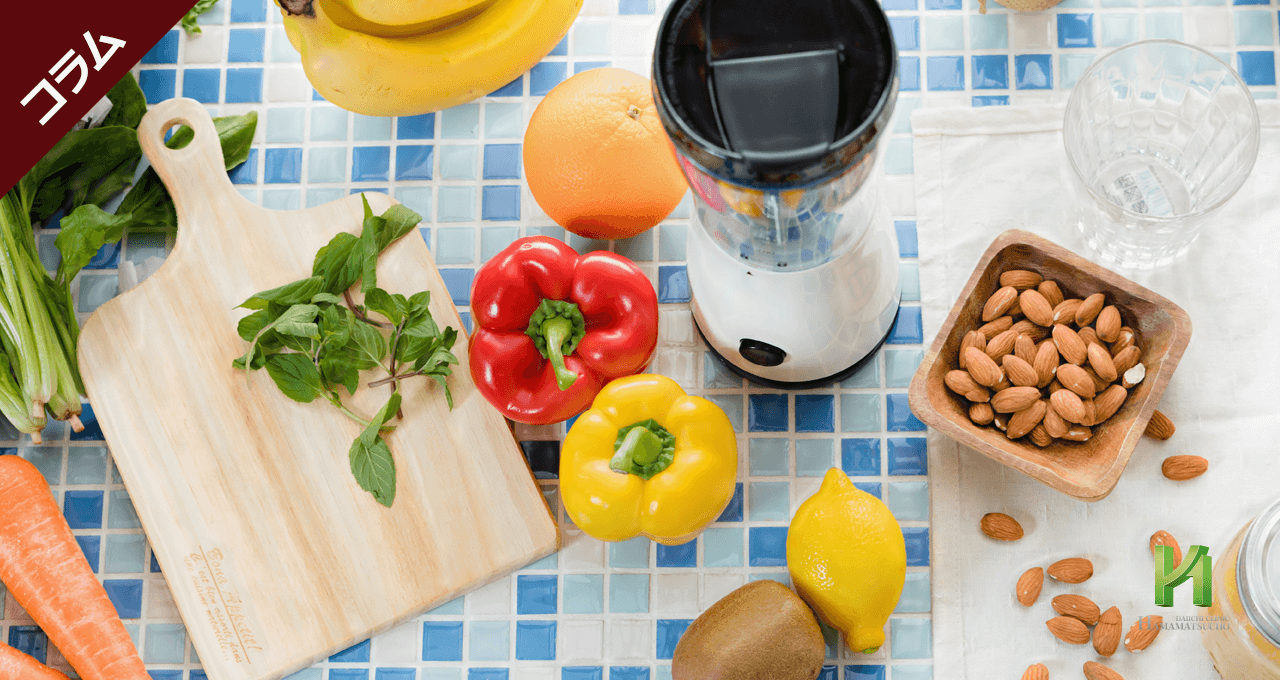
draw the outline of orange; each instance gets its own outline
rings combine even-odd
[[[524,138],[523,153],[524,172],[532,195],[545,213],[568,231],[591,239],[620,239],[634,236],[658,224],[676,207],[688,187],[657,113],[649,79],[619,68],[595,68],[578,74],[553,87],[531,115]]]

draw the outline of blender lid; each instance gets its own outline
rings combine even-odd
[[[888,124],[896,94],[896,50],[886,16],[874,0],[675,0],[663,19],[654,56],[654,88],[659,114],[678,151],[698,163],[710,174],[739,183],[761,186],[804,186],[837,175],[871,151],[874,139]]]

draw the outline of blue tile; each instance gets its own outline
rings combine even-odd
[[[204,103],[217,103],[219,99],[220,80],[221,74],[220,70],[216,68],[201,68],[197,69],[184,69],[183,96]]]
[[[396,135],[398,139],[409,140],[433,139],[435,135],[435,112],[421,115],[397,118]]]
[[[243,23],[262,22],[266,21],[267,4],[267,0],[232,0],[231,5],[231,12],[230,19],[232,23]]]
[[[523,96],[523,75],[517,77],[512,81],[487,95],[490,97],[518,97]]]
[[[354,668],[338,669],[334,668],[329,670],[328,675],[328,680],[369,680],[369,669],[365,668]]]
[[[915,220],[895,220],[894,224],[899,246],[900,256],[906,258],[913,258],[918,257],[918,248],[916,222]]]
[[[899,65],[900,91],[916,91],[920,90],[920,57],[914,56],[899,56]]]
[[[300,183],[302,174],[302,164],[303,150],[299,148],[274,148],[265,150],[264,183]]]
[[[352,149],[352,165],[351,178],[353,182],[387,181],[388,177],[390,161],[390,148],[385,146],[357,146]]]
[[[786,566],[786,551],[787,527],[752,527],[748,529],[749,537],[749,545],[748,560],[749,566],[755,567],[762,566]]]
[[[604,671],[603,667],[570,666],[566,666],[561,668],[561,680],[603,680],[604,675]]]
[[[530,615],[553,614],[557,613],[558,577],[554,575],[522,575],[517,577],[517,615]]]
[[[388,668],[380,667],[375,670],[374,680],[416,680],[416,669],[410,668]]]
[[[908,566],[918,566],[925,567],[929,566],[929,529],[925,527],[906,527],[903,531],[905,541]]]
[[[468,680],[509,680],[509,670],[504,668],[470,668],[468,671]]]
[[[494,221],[514,221],[520,219],[520,186],[484,186],[482,190],[482,219]]]
[[[566,78],[568,65],[563,62],[542,62],[535,65],[529,72],[530,80],[530,96],[544,96]]]
[[[654,0],[619,0],[619,15],[629,15],[654,14]]]
[[[162,573],[162,571],[155,556],[154,551],[150,557],[150,562],[149,573]]]
[[[748,430],[752,432],[786,432],[789,428],[789,417],[788,396],[784,394],[753,394],[748,396],[749,401],[748,418]]]
[[[1095,46],[1093,34],[1093,14],[1082,14],[1064,13],[1057,15],[1057,24],[1058,42],[1060,48],[1091,48]]]
[[[887,395],[887,430],[891,432],[916,432],[925,430],[924,424],[911,412],[908,401],[908,395],[904,393]]]
[[[927,60],[927,73],[928,89],[932,91],[944,91],[963,90],[965,86],[964,77],[963,56],[929,56]]]
[[[885,10],[918,10],[918,4],[917,0],[882,0],[882,8]]]
[[[614,568],[649,568],[649,547],[652,542],[647,537],[637,537],[626,541],[609,543],[609,567]]]
[[[834,665],[824,665],[820,671],[818,677],[814,680],[839,680],[839,667]],[[836,658],[837,653],[832,651],[832,646],[829,645],[826,657],[830,659]],[[823,629],[825,634],[826,628]]]
[[[743,567],[744,547],[743,530],[738,527],[713,527],[705,530],[702,535],[704,546],[704,567]]]
[[[568,52],[568,38],[566,34],[549,53],[550,56],[567,56]]]
[[[516,622],[516,660],[556,660],[556,621],[522,621]]]
[[[123,619],[136,619],[141,617],[143,586],[143,581],[139,579],[109,579],[103,581],[103,586],[109,598],[115,607],[119,617]]]
[[[368,663],[370,659],[370,640],[366,639],[332,655],[328,658],[330,662],[349,663]]]
[[[84,267],[86,269],[109,269],[118,267],[121,247],[121,243],[104,244]]]
[[[183,672],[182,670],[149,670],[148,674],[152,680],[182,680]]]
[[[885,666],[881,665],[849,665],[844,667],[844,680],[885,680],[886,674]]]
[[[461,661],[463,646],[463,622],[450,622],[428,621],[424,624],[422,661]]]
[[[470,289],[476,270],[469,268],[447,268],[439,270],[453,301],[457,306],[469,305]]]
[[[1008,69],[1009,59],[1008,55],[974,55],[972,59],[972,84],[974,89],[1008,89]]]
[[[1233,0],[1232,4],[1239,6],[1240,5],[1267,5],[1271,4],[1270,0]]]
[[[230,32],[228,52],[228,62],[262,62],[264,57],[265,29],[261,28],[250,28],[248,29],[232,29]]]
[[[522,160],[520,144],[486,144],[484,150],[483,179],[519,179],[521,175]]]
[[[65,490],[64,495],[64,515],[72,529],[92,529],[101,528],[103,519],[104,493],[100,491],[74,490]]]
[[[609,578],[610,582],[609,597],[609,609],[611,613],[649,613],[649,574],[630,574],[612,573]]]
[[[932,655],[931,634],[931,620],[918,618],[906,619],[893,618],[891,622],[891,647],[893,659],[921,659],[928,658]]]
[[[1238,57],[1239,72],[1242,78],[1248,85],[1276,85],[1275,55],[1274,51],[1239,51]]]
[[[1008,95],[1003,95],[999,96],[976,96],[972,97],[971,105],[975,108],[979,108],[989,106],[1006,106],[1010,104]]]
[[[227,68],[225,102],[230,103],[254,103],[262,101],[263,78],[263,68]]]
[[[879,499],[883,499],[882,492],[882,485],[878,482],[854,482],[854,487]]]
[[[1047,54],[1019,54],[1014,57],[1015,62],[1016,88],[1020,90],[1052,89],[1052,56]]]
[[[697,550],[697,538],[683,544],[675,545],[657,544],[656,563],[657,567],[678,568],[696,568]]]
[[[894,611],[898,613],[924,613],[931,611],[931,600],[930,577],[929,572],[910,572],[906,574],[902,595]]]
[[[46,634],[36,626],[30,625],[10,625],[8,641],[10,646],[34,658],[42,663],[46,663],[48,642]]]
[[[920,36],[919,19],[913,16],[889,17],[890,26],[893,32],[894,40],[899,50],[919,50]]]
[[[923,342],[921,312],[920,307],[902,307],[886,342],[890,344],[919,344]]]
[[[175,97],[176,85],[176,71],[172,69],[147,69],[140,72],[139,83],[148,104],[156,104]]]
[[[751,476],[788,476],[789,464],[789,440],[784,438],[750,438],[749,443],[749,468]],[[798,401],[801,395],[797,395]]]
[[[861,476],[879,476],[881,471],[880,450],[880,438],[846,438],[841,440],[841,467],[845,473],[852,477]]]
[[[802,395],[798,394],[795,398],[796,418],[796,432],[834,432],[834,395]]]
[[[599,574],[565,574],[564,579],[564,595],[563,614],[603,614],[604,593],[603,588],[603,576]],[[611,594],[611,607],[614,602]],[[613,580],[619,577],[615,574]]]
[[[891,436],[888,440],[888,475],[927,475],[927,440],[922,437],[900,438]]]
[[[834,465],[834,441],[830,439],[796,439],[795,444],[795,473],[797,477],[821,477]]]
[[[962,0],[925,0],[925,10],[958,10],[962,8]]]
[[[658,278],[658,297],[660,303],[684,303],[690,300],[689,282],[686,267],[682,265],[665,265],[659,267]]]
[[[662,660],[670,660],[680,639],[693,620],[685,619],[658,619],[656,623],[656,658]]]
[[[78,535],[75,537],[93,572],[98,573],[100,566],[101,540],[101,536],[82,536]]]
[[[402,145],[397,147],[396,158],[396,177],[397,181],[411,180],[431,180],[433,171],[434,149],[431,145]]]
[[[178,58],[179,30],[170,30],[141,58],[141,64],[171,64],[176,63]]]
[[[473,621],[468,624],[468,659],[472,661],[508,661],[510,656],[510,621]]]
[[[728,504],[725,509],[717,519],[716,522],[740,522],[743,520],[744,506],[744,486],[741,482],[735,484],[735,491]]]
[[[650,669],[647,667],[638,667],[612,666],[609,672],[609,680],[649,680],[650,676]]]

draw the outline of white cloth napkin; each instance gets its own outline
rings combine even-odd
[[[1159,614],[1165,617],[1208,615],[1192,605],[1190,583],[1176,590],[1174,608],[1155,608],[1149,536],[1161,528],[1172,533],[1184,548],[1203,544],[1218,559],[1236,532],[1280,493],[1280,266],[1280,103],[1258,102],[1263,126],[1259,159],[1247,183],[1206,230],[1185,260],[1149,274],[1124,274],[1174,301],[1190,314],[1194,334],[1159,406],[1177,425],[1177,434],[1165,443],[1143,437],[1112,495],[1093,505],[1070,498],[960,445],[934,430],[928,434],[932,506],[934,680],[1018,678],[1029,664],[1043,662],[1054,678],[1079,678],[1084,661],[1100,659],[1129,679],[1200,680],[1218,677],[1196,631],[1167,630],[1143,653],[1131,654],[1122,648],[1108,661],[1096,656],[1091,645],[1062,644],[1047,631],[1051,597],[1064,593],[1082,593],[1105,609],[1115,604],[1123,614],[1125,631],[1140,615]],[[930,344],[983,251],[1004,229],[1023,228],[1088,256],[1076,229],[1061,130],[1062,108],[1047,106],[1030,108],[918,109],[912,116],[924,336]],[[1028,610],[1014,599],[1014,581],[1027,569],[1074,555],[1092,559],[1096,572],[1091,580],[1074,587],[1047,579],[1039,601]],[[1174,454],[1197,454],[1210,459],[1209,473],[1189,482],[1173,482],[1160,475],[1161,461]],[[1006,512],[1022,522],[1027,537],[1011,544],[990,540],[979,531],[979,519],[987,512]]]

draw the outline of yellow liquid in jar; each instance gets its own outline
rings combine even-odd
[[[1237,534],[1221,560],[1215,560],[1213,575],[1213,602],[1208,611],[1210,616],[1225,617],[1230,626],[1228,630],[1202,630],[1202,642],[1214,661],[1214,666],[1224,680],[1280,680],[1280,649],[1254,627],[1244,610],[1237,582],[1237,565],[1240,546],[1249,524]]]

